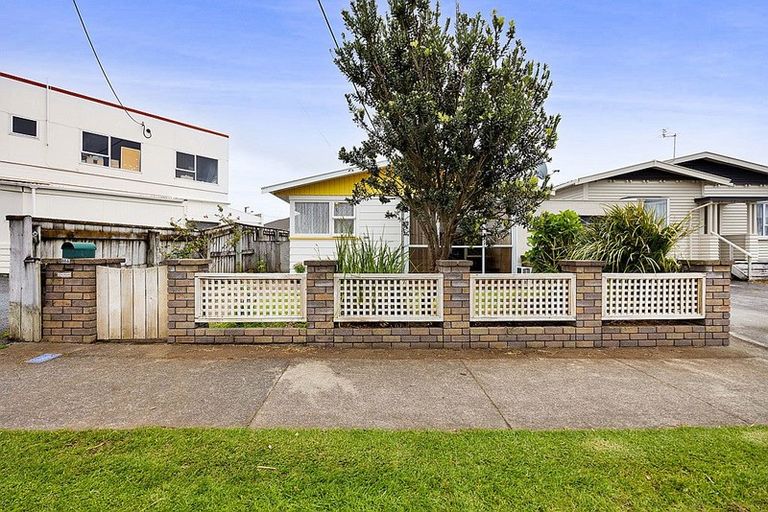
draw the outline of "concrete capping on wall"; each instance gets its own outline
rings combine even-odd
[[[413,324],[398,326],[339,325],[333,322],[333,291],[336,262],[328,260],[307,261],[307,327],[257,327],[213,328],[195,322],[194,310],[195,304],[194,275],[209,270],[209,260],[173,260],[164,261],[168,268],[168,343],[301,344],[320,347],[411,348],[526,348],[571,347],[684,346],[727,345],[730,315],[730,263],[720,261],[688,262],[686,270],[706,272],[705,319],[676,322],[607,322],[602,319],[602,283],[603,263],[598,261],[565,261],[561,263],[562,271],[576,274],[576,321],[545,324],[470,324],[470,261],[438,261],[437,270],[444,275],[444,321],[431,326]],[[119,265],[122,260],[74,260],[67,263],[56,260],[44,263],[45,274],[43,331],[45,341],[70,341],[87,342],[95,340],[95,266],[100,265]],[[65,278],[56,274],[71,270],[73,276]]]

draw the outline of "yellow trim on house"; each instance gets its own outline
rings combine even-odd
[[[282,190],[275,192],[274,194],[284,199],[297,196],[332,196],[351,197],[355,185],[369,175],[368,173],[358,173],[354,174],[342,176]]]

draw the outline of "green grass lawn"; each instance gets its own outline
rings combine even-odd
[[[192,429],[145,429],[129,431],[45,432],[0,431],[0,511],[25,510],[362,510],[718,510],[739,511],[768,509],[768,427],[749,428],[688,428],[659,430],[529,432],[525,431],[403,432],[369,431],[320,431]]]

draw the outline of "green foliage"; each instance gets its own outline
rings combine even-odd
[[[304,273],[306,272],[306,268],[304,264],[301,262],[297,262],[299,263],[294,264],[293,268],[296,273]]]
[[[580,237],[583,233],[584,227],[578,214],[570,209],[559,213],[553,213],[545,212],[533,219],[530,226],[530,234],[528,241],[530,248],[522,257],[525,264],[532,267],[535,272],[559,272],[558,262],[570,258]]]
[[[186,218],[177,220],[172,218],[170,222],[173,232],[169,250],[162,253],[165,258],[182,259],[203,259],[208,258],[211,241],[214,235],[210,230],[200,228],[197,222]],[[218,205],[218,211],[215,217],[219,225],[232,227],[228,245],[233,249],[237,246],[242,237],[243,229],[241,225],[237,223],[237,219],[231,213],[225,214],[222,206]]]
[[[527,59],[525,47],[515,35],[515,26],[494,12],[489,22],[479,14],[472,16],[457,10],[454,20],[443,16],[439,5],[426,0],[388,0],[388,12],[384,13],[376,0],[352,0],[350,9],[341,13],[347,30],[334,62],[354,88],[346,97],[354,122],[365,132],[366,138],[357,148],[339,150],[342,161],[371,173],[354,188],[354,202],[377,196],[383,203],[397,197],[397,210],[410,212],[411,219],[422,226],[431,262],[448,257],[455,238],[476,239],[480,229],[504,231],[512,224],[527,224],[534,210],[549,193],[548,183],[538,181],[535,171],[538,165],[549,160],[549,151],[555,147],[559,116],[548,116],[543,108],[552,84],[547,66]],[[389,163],[381,169],[376,161],[383,156]]]
[[[637,272],[646,273],[679,271],[680,263],[669,254],[676,244],[689,233],[687,226],[687,218],[669,225],[644,208],[643,204],[629,204],[631,205],[609,207],[604,215],[585,227],[583,240],[575,251],[574,256],[579,259],[603,260],[606,272]]]
[[[86,512],[95,511],[302,511],[306,510],[451,511],[509,510],[516,511],[756,511],[768,509],[768,427],[753,427],[541,431],[505,430],[412,431],[364,430],[154,428],[134,430],[46,431],[0,431],[0,509],[5,512],[49,510]]]
[[[289,322],[281,321],[279,322],[212,322],[208,324],[208,327],[214,329],[243,328],[307,328],[307,322]]]
[[[253,272],[260,273],[266,273],[268,270],[267,262],[264,259],[260,258],[256,261],[254,268],[253,267]]]
[[[408,257],[407,252],[401,248],[392,248],[380,239],[375,241],[369,236],[358,238],[346,236],[336,240],[336,256],[338,272],[345,273],[404,273]]]

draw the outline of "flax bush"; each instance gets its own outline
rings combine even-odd
[[[374,240],[369,237],[358,238],[350,236],[346,236],[336,240],[336,257],[338,271],[342,273],[403,273],[407,262],[407,252],[401,248],[392,248],[382,240]]]
[[[605,272],[637,272],[641,273],[664,272],[674,272],[680,270],[680,264],[670,253],[677,243],[689,233],[686,219],[667,225],[664,219],[658,218],[641,204],[632,204],[623,206],[612,206],[607,209],[604,216],[596,218],[593,222],[587,225],[573,252],[574,258],[597,260],[605,262]]]

